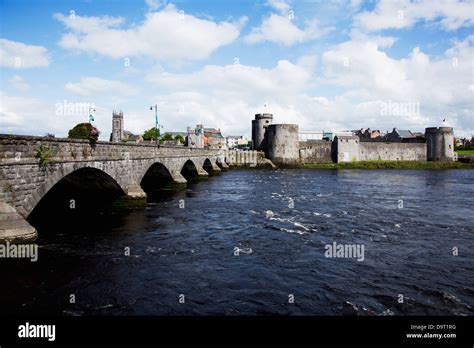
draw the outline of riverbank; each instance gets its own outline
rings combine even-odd
[[[335,163],[323,163],[305,164],[303,168],[312,169],[474,169],[474,163],[448,162],[436,162],[414,161],[357,161],[359,162]]]
[[[456,150],[458,151],[454,151],[460,155],[474,155],[474,150]]]

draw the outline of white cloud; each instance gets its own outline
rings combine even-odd
[[[138,93],[137,89],[119,81],[109,80],[99,78],[95,77],[84,77],[77,83],[67,83],[65,86],[65,90],[83,96],[88,96],[95,95],[99,93],[117,93],[121,95],[128,96],[134,95]]]
[[[43,135],[47,133],[63,133],[68,126],[68,119],[55,115],[54,103],[48,103],[36,98],[26,98],[7,95],[0,91],[0,123],[2,126],[2,133],[34,135]]]
[[[174,5],[169,4],[161,11],[147,13],[144,22],[138,25],[122,28],[124,22],[122,18],[104,17],[83,17],[76,15],[72,18],[59,14],[55,14],[55,18],[62,22],[71,31],[62,36],[59,44],[63,48],[95,53],[113,58],[118,58],[136,56],[145,56],[165,60],[193,60],[206,58],[219,47],[232,43],[239,35],[240,27],[246,19],[241,19],[238,23],[224,22],[216,22],[209,20],[201,19],[177,10]]]
[[[279,12],[283,14],[288,12],[289,11],[291,7],[290,6],[287,2],[280,0],[268,0],[268,6],[269,6],[273,8]]]
[[[307,102],[304,92],[307,87],[311,85],[312,72],[314,68],[314,57],[303,57],[297,64],[284,60],[279,61],[273,68],[266,69],[258,67],[238,64],[225,66],[209,65],[195,72],[183,74],[173,74],[160,70],[150,73],[147,78],[156,86],[157,94],[154,100],[158,100],[160,113],[163,117],[165,128],[178,130],[183,129],[183,125],[193,125],[199,121],[209,126],[221,128],[225,134],[234,133],[250,134],[250,120],[255,113],[262,112],[264,103],[268,105],[267,111],[272,112],[279,116],[282,122],[296,122],[300,121],[296,105],[300,104],[301,96]]]
[[[443,57],[434,59],[416,47],[408,56],[400,59],[392,58],[381,50],[381,45],[388,46],[393,40],[389,38],[360,36],[360,38],[339,44],[329,49],[320,57],[324,76],[314,77],[315,57],[302,57],[296,64],[282,59],[274,67],[267,69],[239,64],[223,66],[209,65],[192,73],[174,74],[158,69],[150,73],[146,79],[156,85],[160,112],[165,128],[178,130],[198,122],[211,126],[222,128],[225,134],[233,133],[250,135],[250,120],[255,113],[264,111],[263,104],[268,104],[266,111],[274,113],[276,123],[298,123],[301,129],[341,130],[368,127],[375,129],[390,130],[394,127],[423,131],[425,127],[440,125],[441,120],[446,117],[450,125],[454,126],[456,134],[469,134],[474,131],[472,76],[472,61],[474,36],[458,42],[454,42],[452,48],[446,51]],[[383,105],[389,103],[420,103],[420,114],[383,115]],[[330,89],[333,85],[344,90],[331,98],[324,94],[325,89]],[[311,90],[323,91],[317,94]]]
[[[164,6],[165,2],[166,1],[154,0],[145,0],[146,5],[147,5],[150,10],[156,10]]]
[[[439,0],[435,1],[429,0],[420,0],[416,1],[404,0],[397,1],[389,0],[383,0],[378,3],[373,11],[365,11],[355,16],[354,21],[356,27],[370,31],[376,31],[386,29],[399,29],[412,27],[416,23],[420,21],[439,21],[439,25],[446,30],[455,30],[461,27],[474,25],[474,4],[472,1],[450,0]]]
[[[319,38],[335,28],[331,27],[322,29],[318,20],[314,19],[306,22],[303,28],[299,28],[294,22],[295,21],[293,12],[285,14],[284,6],[280,6],[281,10],[281,14],[272,13],[268,17],[264,18],[262,24],[258,27],[252,28],[251,32],[243,38],[246,43],[253,44],[264,41],[269,41],[288,46]]]
[[[48,66],[50,62],[47,49],[41,46],[27,45],[23,43],[0,38],[0,66],[19,69],[23,69]]]
[[[22,92],[28,91],[30,89],[30,85],[20,76],[19,75],[15,75],[11,78],[9,79],[9,83],[16,89]]]
[[[472,83],[472,64],[474,35],[459,42],[455,42],[452,48],[446,51],[443,57],[436,59],[431,58],[417,47],[413,49],[408,57],[401,59],[393,59],[380,49],[377,40],[371,41],[366,38],[362,41],[356,39],[340,44],[324,53],[322,58],[325,68],[324,82],[346,87],[348,92],[340,97],[347,101],[371,101],[377,104],[386,103],[390,100],[401,103],[420,103],[420,115],[405,116],[388,119],[376,113],[371,115],[378,116],[379,124],[410,125],[420,128],[439,125],[439,121],[446,116],[450,121],[452,125],[459,128],[474,129],[474,121],[472,114],[474,107],[472,100],[474,96],[469,87]],[[370,113],[366,116],[370,119]]]

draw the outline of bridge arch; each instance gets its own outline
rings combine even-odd
[[[87,189],[81,193],[85,194],[95,189],[107,189],[114,193],[113,196],[119,196],[125,194],[126,191],[124,185],[121,184],[121,180],[116,179],[113,173],[109,172],[107,166],[103,163],[96,162],[92,163],[77,163],[66,165],[62,165],[60,170],[50,170],[47,176],[47,180],[24,202],[23,207],[24,213],[22,214],[25,218],[29,217],[42,201],[56,197],[61,193],[57,191],[65,186],[71,188],[80,189],[78,188]],[[68,192],[63,193],[68,195]],[[74,199],[72,196],[70,199]]]
[[[206,158],[203,163],[203,168],[208,174],[212,174],[214,172],[214,168],[210,159],[208,158]]]
[[[187,181],[193,181],[197,179],[199,175],[199,168],[191,159],[187,159],[183,164],[181,168],[180,173]]]
[[[171,172],[166,165],[160,162],[155,162],[148,166],[148,167],[140,177],[139,180],[140,185],[146,193],[159,189],[165,186],[173,181],[173,177]]]

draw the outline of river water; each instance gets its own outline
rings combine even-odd
[[[1,279],[0,302],[2,313],[68,315],[231,315],[251,314],[330,315],[474,315],[474,171],[466,170],[373,170],[232,170],[187,187],[186,191],[166,194],[144,208],[130,212],[70,222],[66,225],[52,222],[47,229],[39,230],[39,260],[35,263],[24,260],[0,260]],[[364,258],[330,258],[325,255],[327,245],[339,244],[364,246]],[[125,254],[130,247],[130,257]]]

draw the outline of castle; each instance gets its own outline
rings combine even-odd
[[[420,142],[393,142],[387,141],[381,142],[365,141],[357,135],[337,135],[332,141],[318,140],[299,141],[299,127],[295,124],[273,124],[273,115],[268,113],[256,114],[252,124],[252,133],[253,149],[264,152],[266,157],[279,166],[293,166],[308,163],[336,163],[358,161],[384,160],[389,161],[443,161],[447,162],[456,160],[456,155],[454,151],[454,140],[453,127],[430,127],[425,129],[425,140]]]

